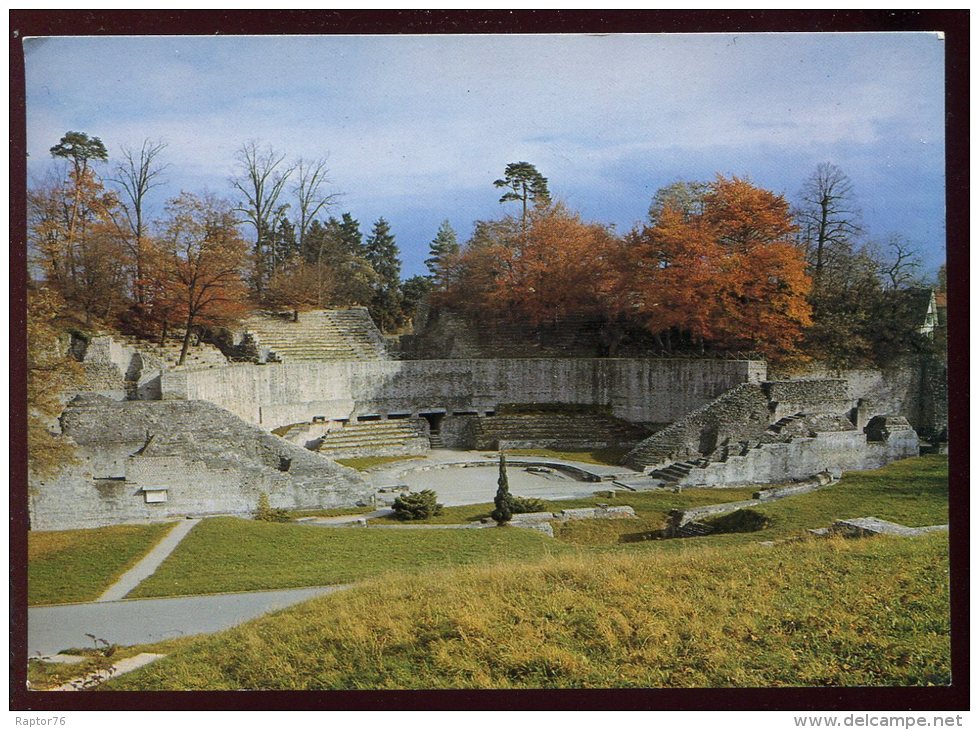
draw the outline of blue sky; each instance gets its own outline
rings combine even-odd
[[[251,139],[290,157],[327,158],[333,190],[343,194],[333,213],[352,212],[366,234],[377,217],[388,218],[402,252],[404,276],[423,273],[428,246],[443,219],[448,219],[464,241],[474,222],[506,213],[492,184],[509,162],[529,160],[549,179],[552,194],[591,219],[625,231],[644,218],[654,191],[676,180],[709,180],[717,174],[742,176],[795,200],[804,180],[820,162],[835,162],[851,176],[869,239],[900,234],[916,246],[931,273],[944,261],[944,43],[933,33],[816,34],[169,37],[89,37],[26,40],[28,175],[39,178],[54,165],[48,151],[67,130],[83,131],[104,141],[111,157],[123,146],[138,147],[145,138],[166,141],[166,186],[153,192],[156,209],[181,190],[209,190],[230,198],[235,150]]]

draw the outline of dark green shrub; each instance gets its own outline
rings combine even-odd
[[[731,513],[704,521],[713,528],[713,532],[718,533],[753,532],[767,528],[771,523],[770,518],[764,514],[752,509],[740,509]]]
[[[510,506],[512,514],[521,514],[548,511],[544,501],[537,498],[532,498],[515,496],[511,498]]]
[[[397,497],[393,504],[396,518],[402,520],[424,520],[441,514],[443,505],[436,502],[436,493],[431,490],[423,490],[419,492],[413,492]]]
[[[254,520],[273,522],[286,522],[291,520],[286,509],[275,508],[271,508],[267,494],[263,492],[259,497],[257,508],[254,514]]]

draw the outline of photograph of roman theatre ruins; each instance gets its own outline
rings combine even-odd
[[[334,138],[355,139],[344,125],[281,135],[203,77],[121,125],[90,112],[61,120],[45,93],[85,110],[84,100],[52,81],[54,70],[120,67],[135,53],[166,70],[170,51],[220,77],[232,57],[254,71],[255,95],[268,94],[270,47],[307,59],[351,49],[381,53],[394,39],[235,39],[235,46],[188,39],[56,39],[25,46],[28,87],[27,300],[27,681],[32,691],[813,687],[924,687],[950,684],[947,295],[944,255],[940,54],[929,34],[870,35],[778,45],[758,36],[715,48],[734,65],[831,53],[886,90],[920,91],[899,68],[926,59],[938,75],[937,116],[894,102],[857,106],[908,152],[926,183],[937,155],[936,189],[903,194],[908,169],[869,162],[874,145],[862,137],[819,140],[805,153],[782,138],[750,147],[751,130],[707,156],[679,160],[657,147],[635,149],[642,159],[607,169],[608,191],[590,189],[594,151],[569,162],[521,127],[474,147],[461,167],[448,154],[455,140],[407,139],[435,154],[420,176],[445,170],[446,197],[427,183],[415,197],[416,219],[371,187],[389,184],[351,166]],[[418,62],[439,82],[412,81],[414,93],[457,111],[451,58],[477,65],[478,51],[537,48],[557,87],[574,95],[587,123],[605,76],[589,58],[684,48],[672,38],[403,39],[406,63]],[[206,97],[217,115],[236,114],[234,128],[162,131],[169,117],[154,108]],[[303,108],[271,109],[280,126],[316,124]],[[671,87],[679,105],[696,103],[660,75],[640,82]],[[595,202],[612,190],[632,207],[603,208]],[[539,81],[518,75],[513,93],[531,95]],[[206,145],[207,174],[187,161]],[[857,61],[886,51],[894,67]],[[867,85],[835,90],[867,99]],[[931,134],[925,150],[908,126]],[[549,116],[528,110],[538,130]],[[913,227],[934,214],[935,230]],[[441,66],[427,66],[435,42]]]

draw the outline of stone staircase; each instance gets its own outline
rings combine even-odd
[[[649,478],[661,480],[663,487],[668,487],[674,485],[679,482],[684,478],[695,468],[703,468],[709,464],[711,460],[707,458],[675,462],[666,467],[655,470],[649,473]]]
[[[320,310],[300,313],[298,321],[292,321],[292,315],[266,314],[252,316],[243,322],[243,329],[252,336],[260,352],[264,351],[267,361],[291,362],[300,361],[357,361],[386,359],[383,338],[374,325],[365,308],[352,308],[344,310]]]
[[[478,417],[476,424],[476,448],[480,450],[496,450],[502,447],[509,448],[559,447],[570,448],[600,448],[616,445],[629,445],[637,443],[648,434],[646,430],[624,421],[600,414],[580,413],[498,413],[494,416]]]
[[[341,428],[328,431],[320,438],[315,450],[321,454],[330,458],[347,458],[364,456],[411,455],[428,453],[429,447],[429,439],[421,422],[413,419],[393,419],[376,421],[349,422]]]
[[[429,434],[429,443],[431,449],[443,449],[446,447],[440,433],[433,432]]]

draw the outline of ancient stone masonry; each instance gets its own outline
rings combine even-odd
[[[624,460],[629,467],[650,473],[647,486],[723,486],[773,482],[804,478],[824,470],[836,476],[846,470],[879,468],[892,460],[918,455],[918,437],[905,418],[876,416],[870,420],[864,433],[838,411],[849,412],[850,401],[839,398],[844,384],[840,380],[820,381],[772,382],[742,385],[640,443]],[[787,408],[801,408],[801,412],[770,422]]]
[[[103,335],[84,339],[75,335],[71,348],[73,355],[81,361],[84,373],[84,391],[97,393],[116,400],[135,399],[155,399],[160,397],[160,374],[166,366],[163,360],[153,354],[124,343],[110,336]]]
[[[117,400],[156,400],[160,398],[160,376],[164,370],[221,367],[227,365],[227,360],[217,348],[204,343],[194,343],[189,348],[183,365],[178,365],[182,344],[181,339],[170,339],[164,344],[118,335],[100,335],[89,337],[74,335],[70,348],[72,355],[81,361],[85,377],[80,391],[96,393]]]
[[[508,412],[501,408],[494,417],[475,416],[471,442],[465,443],[455,442],[457,447],[487,450],[533,448],[576,449],[617,447],[635,444],[650,434],[647,430],[621,420],[595,412]]]
[[[809,380],[838,379],[845,383],[846,397],[855,405],[861,401],[866,416],[863,422],[854,421],[858,428],[863,428],[868,417],[884,414],[899,414],[905,416],[915,429],[930,435],[942,436],[948,429],[947,404],[947,365],[942,358],[930,356],[906,358],[886,368],[860,368],[836,370],[813,366],[800,373],[769,373],[773,377]]]
[[[346,423],[341,427],[327,430],[310,446],[319,453],[332,459],[370,456],[405,456],[426,454],[429,450],[429,438],[425,421],[418,419],[388,419],[384,420]]]
[[[947,362],[938,358],[929,358],[925,360],[921,385],[921,406],[917,428],[923,432],[929,440],[948,441],[948,371]]]
[[[845,379],[807,379],[805,380],[769,381],[763,384],[763,390],[768,400],[772,418],[775,420],[801,412],[810,413],[846,413],[851,407],[852,400],[847,392]]]
[[[272,508],[326,508],[370,503],[374,490],[355,472],[246,423],[218,407],[204,402],[116,401],[90,394],[73,399],[61,418],[62,431],[78,445],[79,463],[66,467],[56,479],[32,482],[30,498],[31,525],[35,530],[72,529],[215,514],[249,514],[255,510],[260,493],[267,493]]]
[[[666,425],[740,384],[764,380],[765,363],[753,361],[716,360],[542,359],[276,363],[265,365],[240,364],[222,368],[163,373],[161,390],[164,399],[206,400],[227,409],[243,419],[268,429],[321,419],[348,420],[359,416],[485,414],[495,412],[500,403],[586,405],[607,407],[613,416],[635,423]]]
[[[642,442],[626,456],[624,463],[631,468],[641,471],[689,458],[697,458],[709,454],[725,444],[759,439],[770,423],[769,402],[761,385],[756,383],[747,383],[738,386],[710,403],[689,414]]]

